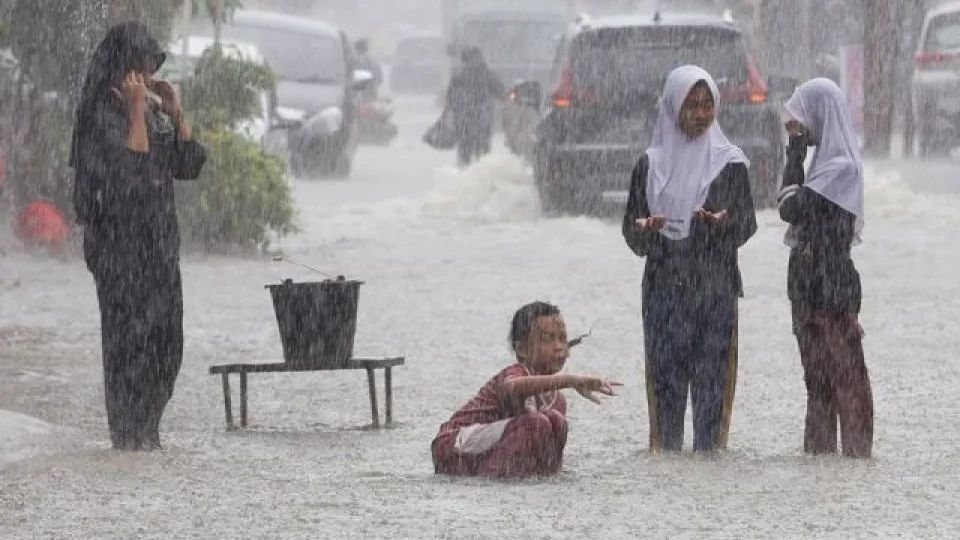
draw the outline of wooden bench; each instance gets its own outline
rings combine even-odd
[[[375,370],[384,369],[385,393],[385,418],[387,427],[392,424],[392,368],[403,365],[405,361],[401,356],[393,358],[354,358],[345,367],[337,368],[320,367],[283,363],[260,364],[256,363],[216,365],[210,367],[209,374],[220,374],[222,378],[226,423],[228,431],[235,429],[233,421],[229,375],[237,372],[240,377],[240,405],[241,427],[245,428],[248,424],[247,389],[247,375],[251,373],[286,373],[319,371],[366,370],[369,389],[369,395],[373,426],[378,429],[380,425],[376,392]]]

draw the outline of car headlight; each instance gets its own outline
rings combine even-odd
[[[343,124],[343,111],[338,107],[328,107],[312,117],[306,122],[306,126],[313,132],[326,133],[332,134],[338,132],[341,128]]]
[[[298,109],[287,107],[279,106],[275,109],[278,119],[287,122],[302,122],[306,116],[306,112]]]
[[[317,121],[321,123],[326,130],[331,133],[337,133],[343,125],[343,111],[338,107],[327,107],[314,117]]]

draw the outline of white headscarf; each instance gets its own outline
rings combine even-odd
[[[692,140],[680,130],[680,108],[695,85],[702,80],[706,83],[713,96],[715,104],[719,106],[719,93],[715,82],[710,74],[700,67],[690,65],[677,68],[667,76],[658,118],[647,154],[649,158],[649,171],[646,189],[650,215],[663,215],[668,221],[661,234],[676,241],[689,236],[694,212],[704,204],[709,194],[709,187],[728,163],[743,163],[749,166],[749,161],[741,149],[730,142],[715,120],[705,133]]]
[[[841,89],[829,79],[820,78],[811,80],[800,86],[785,104],[786,112],[810,130],[811,137],[817,144],[806,179],[805,185],[840,207],[856,216],[856,242],[858,242],[864,223],[864,180],[862,162],[857,139],[848,105]],[[793,231],[788,229],[786,243],[792,246]]]

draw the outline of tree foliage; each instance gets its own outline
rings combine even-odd
[[[175,20],[182,14],[183,0],[3,0],[0,4],[0,47],[9,47],[19,63],[22,79],[17,81],[16,102],[0,108],[0,140],[11,145],[12,180],[17,186],[17,197],[22,203],[40,199],[52,201],[67,213],[71,214],[72,171],[67,167],[74,110],[79,99],[86,68],[99,41],[111,25],[131,19],[145,23],[160,43],[168,43]],[[292,231],[293,207],[282,160],[264,154],[257,144],[234,132],[238,125],[258,113],[261,91],[273,89],[273,76],[267,68],[231,57],[218,48],[207,52],[198,62],[193,76],[183,83],[188,117],[196,122],[195,136],[207,147],[209,159],[198,183],[178,183],[177,196],[183,234],[186,245],[211,250],[265,247],[271,230],[282,234]],[[196,10],[214,0],[190,0]],[[225,0],[226,8],[240,7],[238,0]]]
[[[240,122],[258,116],[260,109],[260,97],[263,92],[272,92],[276,88],[273,73],[267,68],[229,53],[222,47],[216,46],[206,50],[196,64],[193,76],[184,81],[183,88],[184,97],[191,111],[193,121],[200,127],[214,129],[224,128],[235,129]]]
[[[208,151],[208,160],[196,184],[179,184],[177,193],[179,214],[184,244],[190,248],[214,251],[229,249],[255,250],[268,247],[270,231],[283,235],[293,231],[293,206],[283,161],[276,157],[263,153],[259,147],[242,136],[227,130],[203,131],[198,137]]]
[[[196,65],[193,76],[183,82],[184,100],[188,115],[193,120],[198,140],[207,147],[208,161],[196,184],[184,186],[178,191],[178,207],[185,245],[209,251],[222,251],[229,248],[262,249],[268,247],[270,231],[283,235],[293,231],[293,205],[283,159],[263,153],[259,145],[237,133],[239,124],[260,116],[260,95],[274,91],[274,76],[267,68],[228,54],[220,47],[213,47],[204,53]]]
[[[2,44],[10,49],[18,63],[17,79],[6,82],[19,88],[6,90],[1,94],[13,96],[12,102],[3,104],[0,120],[0,141],[9,145],[7,153],[13,169],[10,176],[18,199],[22,201],[45,199],[54,202],[69,215],[72,178],[67,165],[73,114],[80,96],[87,65],[96,47],[111,24],[132,19],[144,22],[161,42],[170,35],[174,19],[182,6],[182,0],[156,1],[150,0],[3,0],[4,25]]]
[[[182,6],[182,0],[157,1],[153,0],[73,0],[66,2],[59,0],[11,0],[12,4],[10,20],[17,22],[9,26],[7,40],[13,53],[19,60],[26,77],[42,91],[56,92],[58,100],[72,107],[78,98],[87,65],[99,41],[111,25],[127,20],[137,20],[145,23],[162,43],[170,36],[174,21]]]

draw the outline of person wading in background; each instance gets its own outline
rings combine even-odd
[[[74,130],[70,164],[75,170],[74,202],[78,223],[83,226],[85,261],[95,280],[101,315],[103,365],[107,415],[113,448],[124,450],[150,450],[160,448],[159,427],[163,410],[171,397],[182,360],[183,336],[182,324],[183,307],[179,261],[179,236],[174,197],[173,179],[196,179],[205,161],[205,149],[193,140],[176,92],[168,82],[151,79],[166,58],[157,42],[138,22],[114,26],[98,46],[86,76]]]
[[[451,114],[455,133],[459,165],[464,167],[490,152],[493,133],[494,107],[495,102],[506,98],[506,91],[503,84],[496,75],[487,65],[480,50],[476,48],[466,48],[462,54],[463,67],[451,78],[447,92],[447,109],[444,114]]]

